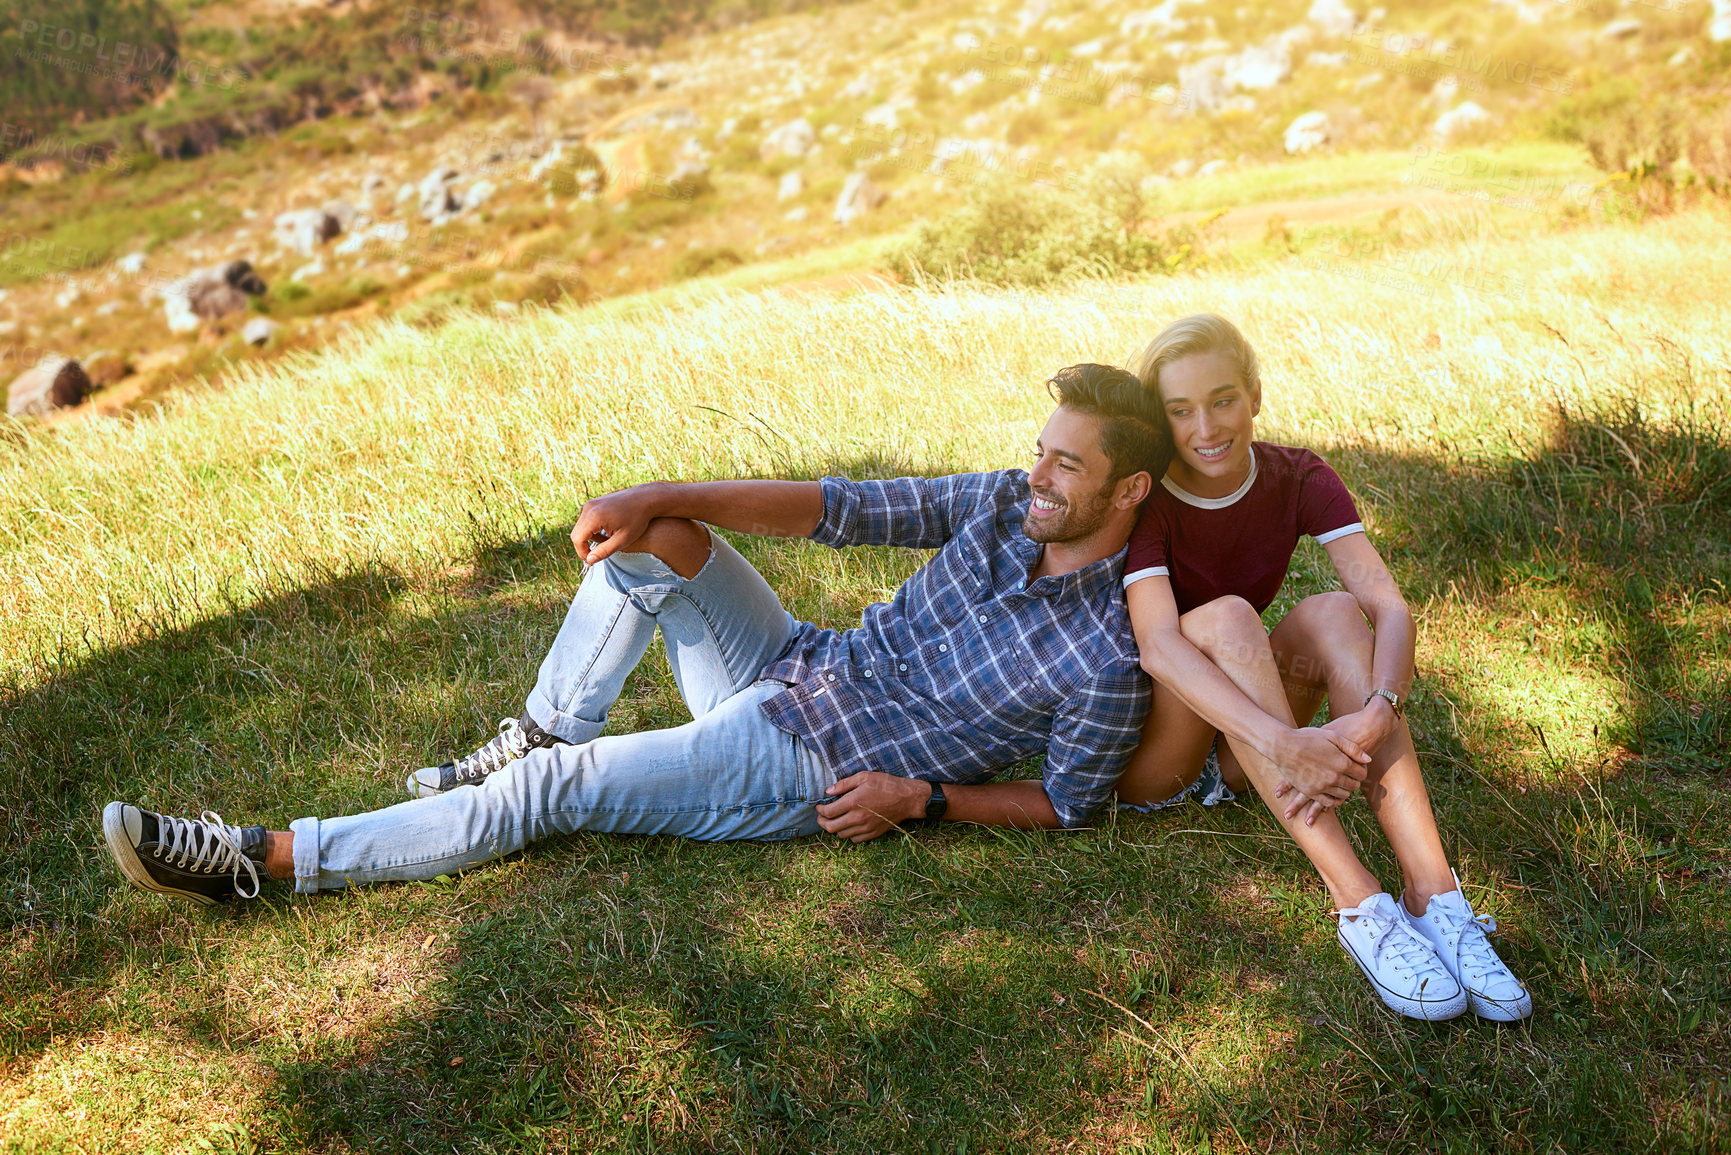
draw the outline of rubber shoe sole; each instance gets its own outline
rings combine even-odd
[[[1376,991],[1384,1004],[1404,1017],[1433,1022],[1447,1021],[1462,1015],[1468,1008],[1468,994],[1457,985],[1453,996],[1445,999],[1415,999],[1391,990],[1378,980],[1372,970],[1358,954],[1346,936],[1337,932],[1337,939]]]
[[[104,835],[112,857],[124,878],[138,888],[153,892],[187,899],[206,906],[218,905],[220,900],[198,892],[165,886],[152,877],[138,856],[126,823],[126,812],[130,807],[125,803],[114,801],[106,805],[103,814]]]
[[[1469,990],[1468,995],[1472,1011],[1478,1017],[1486,1020],[1503,1023],[1519,1022],[1530,1016],[1534,1010],[1530,993],[1524,992],[1519,1000],[1500,1000]]]

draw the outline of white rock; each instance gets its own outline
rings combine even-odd
[[[280,327],[278,323],[267,317],[255,317],[247,321],[242,331],[242,338],[247,344],[255,346],[264,346]]]
[[[1671,67],[1675,68],[1684,66],[1692,62],[1696,57],[1693,45],[1686,45],[1679,49],[1668,59],[1667,64]]]
[[[803,157],[817,144],[817,133],[809,121],[802,117],[780,126],[765,137],[760,147],[760,159],[769,160],[780,156]]]
[[[1307,13],[1307,20],[1327,35],[1341,37],[1350,35],[1358,25],[1358,15],[1341,0],[1315,0]]]
[[[778,189],[778,200],[785,200],[797,197],[804,191],[804,183],[802,173],[798,170],[790,170],[782,175]]]
[[[1326,113],[1317,109],[1298,116],[1287,128],[1284,135],[1284,147],[1288,154],[1301,154],[1320,148],[1329,142],[1331,124]]]
[[[395,198],[395,202],[400,205],[415,198],[417,192],[415,184],[404,182],[399,188]]]
[[[1223,78],[1225,58],[1216,56],[1179,68],[1180,103],[1190,112],[1211,114],[1217,112],[1226,99],[1229,89]]]
[[[809,214],[806,206],[797,206],[784,214],[784,219],[788,221],[797,223],[805,221]]]
[[[962,95],[985,81],[984,73],[977,69],[973,69],[959,77],[950,81],[949,86],[953,95]]]
[[[322,209],[306,209],[279,214],[274,220],[274,238],[281,247],[303,255],[311,255],[319,244],[336,236],[342,231],[339,219]]]
[[[1230,166],[1226,160],[1216,159],[1203,164],[1197,171],[1198,177],[1211,177],[1225,170]]]
[[[1155,8],[1129,14],[1122,19],[1119,26],[1120,35],[1126,38],[1141,36],[1151,32],[1163,36],[1169,36],[1183,31],[1189,22],[1177,15],[1179,0],[1166,0]]]
[[[477,210],[491,199],[497,188],[495,183],[486,179],[482,179],[471,185],[462,195],[461,200],[463,211],[472,211]]]
[[[316,259],[295,270],[291,275],[291,281],[300,282],[312,277],[322,275],[326,270],[322,259]]]
[[[1290,53],[1284,43],[1272,42],[1267,44],[1250,46],[1227,61],[1223,77],[1229,87],[1244,90],[1264,90],[1272,88],[1283,82],[1290,76],[1292,67]]]
[[[1640,35],[1643,25],[1639,20],[1631,18],[1623,18],[1612,21],[1604,26],[1597,35],[1598,40],[1606,41],[1627,39]]]
[[[132,252],[119,259],[116,264],[120,272],[130,275],[135,275],[143,270],[146,259],[146,254],[142,252]]]
[[[82,293],[77,286],[69,286],[54,297],[56,306],[63,309],[76,302],[82,297]]]
[[[888,199],[888,193],[875,184],[865,172],[856,172],[849,175],[837,200],[833,217],[836,223],[845,225],[882,205]]]
[[[1330,68],[1343,68],[1349,59],[1347,52],[1318,52],[1314,51],[1307,54],[1304,62],[1307,67]]]
[[[1437,81],[1426,98],[1426,103],[1442,108],[1447,108],[1454,101],[1459,89],[1459,81],[1453,74],[1449,74]]]
[[[1441,140],[1446,141],[1465,130],[1488,123],[1490,119],[1488,112],[1474,101],[1466,101],[1439,116],[1432,128],[1433,134]]]
[[[1167,170],[1167,175],[1179,179],[1191,176],[1196,170],[1196,163],[1192,158],[1184,157],[1174,162]]]
[[[96,315],[101,316],[108,316],[118,311],[122,303],[119,301],[109,301],[98,307],[95,311]]]
[[[1075,46],[1070,50],[1072,55],[1083,57],[1092,57],[1100,55],[1106,49],[1106,42],[1104,38],[1099,38]]]
[[[895,130],[899,125],[898,107],[892,102],[887,102],[871,108],[860,117],[862,124],[889,130]]]

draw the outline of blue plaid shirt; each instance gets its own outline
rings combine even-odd
[[[789,682],[790,688],[761,706],[769,721],[813,746],[839,774],[875,770],[923,780],[971,783],[1044,751],[1044,789],[1064,826],[1084,825],[1105,802],[1138,739],[1150,696],[1120,588],[1125,550],[1069,574],[1028,579],[1042,552],[1021,530],[1031,496],[1024,470],[860,483],[830,476],[821,480],[825,512],[811,539],[838,548],[859,543],[938,550],[886,603],[869,605],[858,628],[840,632],[800,622],[789,645],[759,676]]]

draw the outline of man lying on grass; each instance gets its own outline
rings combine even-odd
[[[299,818],[286,832],[157,814],[117,801],[103,811],[104,835],[122,875],[141,888],[205,903],[260,893],[260,868],[304,893],[388,880],[428,879],[500,857],[551,834],[583,830],[720,839],[779,839],[825,831],[861,843],[918,818],[1043,828],[1083,826],[1105,805],[1137,739],[1150,697],[1121,591],[1125,548],[1141,503],[1171,459],[1170,439],[1139,379],[1122,369],[1079,364],[1050,381],[1058,406],[1042,430],[1031,469],[892,481],[748,481],[643,485],[585,503],[572,537],[589,567],[520,716],[474,754],[409,776],[410,802],[342,818]],[[707,525],[774,537],[805,536],[835,547],[869,543],[939,551],[885,603],[867,607],[860,627],[840,632],[793,620],[762,577]],[[658,629],[693,721],[677,728],[601,737],[608,711]],[[981,781],[1044,751],[1042,781]]]

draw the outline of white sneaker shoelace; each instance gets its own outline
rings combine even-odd
[[[1360,929],[1370,941],[1373,963],[1379,970],[1385,965],[1397,973],[1410,974],[1415,981],[1414,994],[1422,992],[1431,977],[1443,977],[1452,980],[1431,944],[1390,912],[1376,907],[1362,906],[1335,911],[1342,919],[1357,918]]]
[[[240,897],[255,898],[260,893],[261,883],[256,866],[241,850],[238,829],[224,824],[220,814],[206,810],[198,820],[159,815],[158,846],[154,853],[180,869],[201,873],[216,874],[222,871],[230,871]],[[242,870],[252,879],[253,891],[249,894],[241,889]]]
[[[525,755],[529,748],[528,736],[516,718],[503,718],[499,724],[499,734],[478,750],[455,761],[452,773],[454,780],[458,783],[484,779],[510,762]]]
[[[1496,953],[1487,936],[1496,930],[1495,918],[1474,912],[1462,892],[1451,895],[1441,895],[1431,898],[1427,918],[1442,939],[1442,948],[1459,962],[1462,980],[1472,989],[1484,991],[1494,997],[1513,997],[1524,988]],[[1503,989],[1486,990],[1492,983]]]

